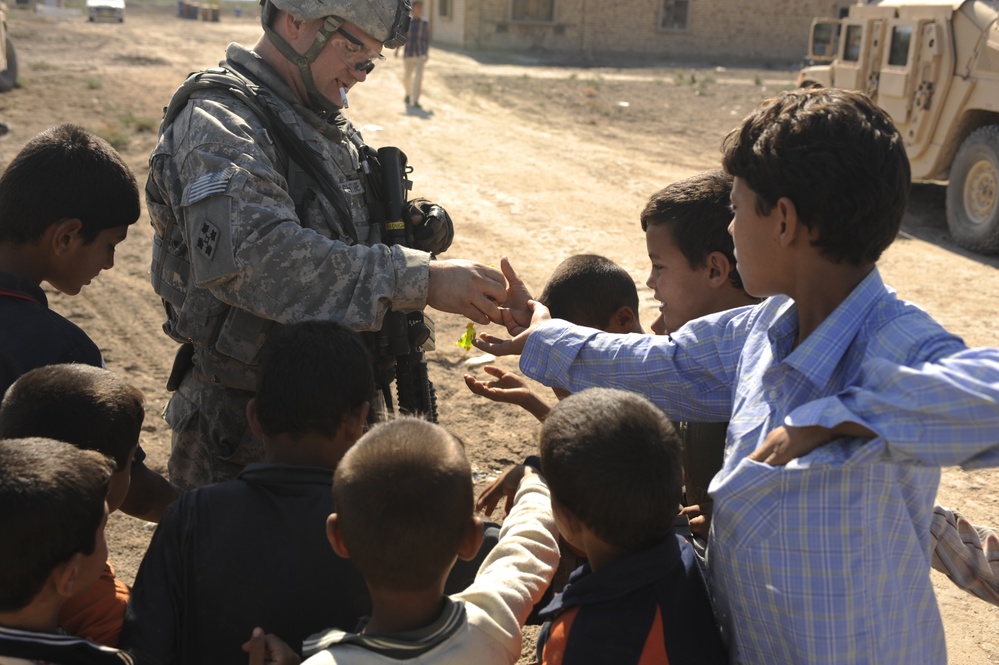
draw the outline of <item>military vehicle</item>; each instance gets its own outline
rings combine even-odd
[[[7,6],[5,2],[0,1],[0,92],[5,92],[13,89],[16,83],[17,75],[17,60],[13,43],[9,38],[7,28]]]
[[[865,92],[892,117],[904,139],[914,181],[947,181],[946,202],[948,228],[957,244],[978,252],[999,253],[999,23],[999,0],[875,0],[850,6],[846,17],[814,19],[807,58],[811,64],[800,71],[798,85],[837,87]]]

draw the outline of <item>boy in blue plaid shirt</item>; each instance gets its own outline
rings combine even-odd
[[[929,527],[942,465],[987,466],[999,464],[999,350],[969,349],[922,310],[897,298],[881,279],[875,263],[901,227],[911,176],[902,138],[887,115],[862,94],[833,89],[791,90],[762,103],[723,142],[723,167],[734,176],[731,231],[745,289],[765,301],[694,320],[667,337],[612,336],[550,320],[543,306],[532,304],[514,313],[510,341],[483,335],[476,346],[495,353],[523,353],[520,369],[531,378],[576,392],[595,385],[628,389],[645,394],[672,418],[700,421],[729,420],[723,467],[708,487],[715,504],[707,565],[717,609],[738,663],[946,663],[945,635],[928,573],[932,543]]]

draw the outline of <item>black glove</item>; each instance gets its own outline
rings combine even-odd
[[[453,241],[454,233],[453,223],[447,212],[440,206],[432,203],[425,199],[418,198],[408,202],[407,212],[413,221],[414,248],[437,255],[446,251]]]

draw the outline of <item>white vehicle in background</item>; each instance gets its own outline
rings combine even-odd
[[[915,181],[948,181],[946,198],[947,222],[956,243],[974,251],[999,254],[999,0],[870,0],[850,6],[846,18],[813,20],[809,58],[814,64],[799,73],[799,84],[862,90],[892,117],[902,135]]]
[[[86,0],[88,21],[92,22],[101,21],[106,21],[123,22],[125,17],[125,0]]]
[[[17,77],[17,60],[13,43],[9,40],[6,21],[7,11],[7,5],[0,0],[0,92],[5,92],[15,88]]]

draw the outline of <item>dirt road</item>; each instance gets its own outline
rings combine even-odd
[[[647,261],[637,214],[650,194],[674,180],[717,165],[720,140],[761,98],[793,83],[794,73],[734,68],[649,66],[589,68],[557,67],[526,55],[486,58],[434,49],[427,67],[423,112],[407,111],[402,102],[401,61],[390,54],[369,79],[350,94],[350,114],[374,146],[402,146],[415,170],[416,194],[444,203],[457,223],[457,239],[447,255],[496,263],[507,254],[537,293],[554,265],[573,253],[596,252],[619,262],[644,286]],[[198,23],[131,6],[125,24],[87,24],[82,17],[44,19],[23,10],[12,11],[9,22],[20,60],[22,87],[0,97],[0,118],[11,124],[12,132],[0,140],[0,166],[4,166],[28,138],[50,125],[72,121],[100,132],[118,146],[142,182],[162,107],[188,72],[218,63],[229,40],[251,45],[261,32],[254,18],[225,15],[220,23]],[[116,267],[74,299],[52,293],[52,306],[81,325],[104,350],[109,367],[127,375],[148,397],[143,443],[153,467],[165,469],[170,434],[159,416],[168,398],[164,385],[175,347],[160,330],[163,314],[148,282],[151,231],[144,215],[119,249]],[[917,186],[905,232],[880,265],[886,281],[974,345],[999,345],[999,261],[960,253],[947,241],[940,187]],[[530,452],[536,425],[531,415],[472,396],[460,381],[471,355],[454,346],[466,324],[456,316],[436,314],[438,350],[430,354],[431,374],[438,388],[442,422],[468,442],[479,483]],[[999,663],[999,610],[973,598],[932,573],[946,626],[950,661],[958,664]],[[947,469],[938,499],[978,522],[999,525],[999,471],[965,472]],[[113,561],[124,580],[131,581],[152,531],[138,521],[116,514],[110,535]],[[650,292],[642,285],[642,320],[650,324],[655,310]],[[515,370],[515,362],[501,359],[500,366]]]

